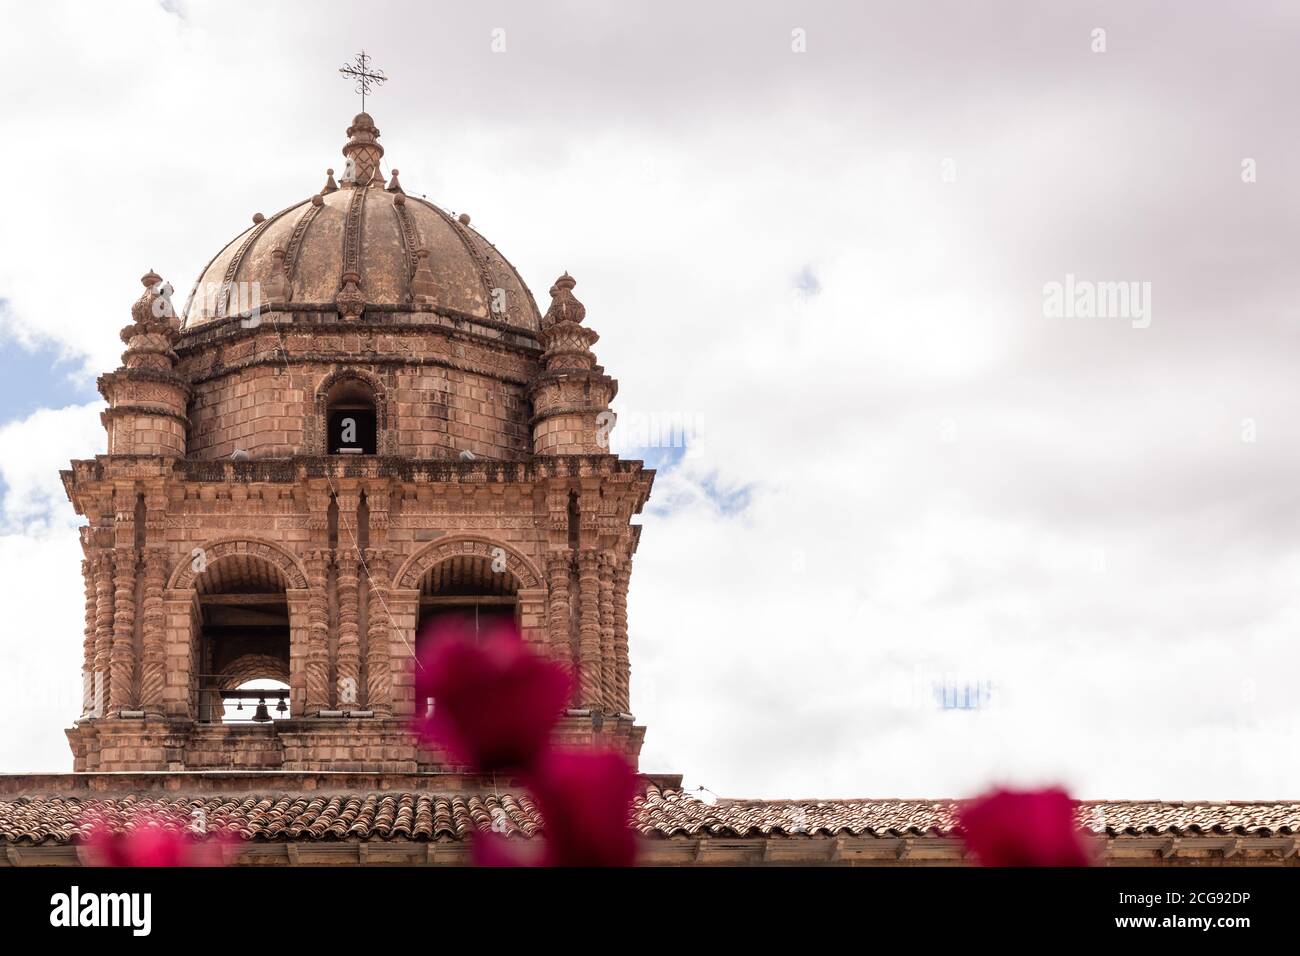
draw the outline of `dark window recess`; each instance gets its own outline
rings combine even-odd
[[[421,614],[417,637],[417,653],[423,652],[435,635],[453,635],[480,643],[490,636],[515,625],[517,621],[516,608],[513,603],[498,605],[475,605],[471,596],[465,605],[450,605],[425,608]]]
[[[374,455],[377,451],[377,427],[375,410],[368,408],[338,408],[330,410],[328,425],[328,451],[334,454],[355,454]]]

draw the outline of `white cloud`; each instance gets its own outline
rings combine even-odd
[[[103,450],[105,435],[98,420],[99,402],[56,410],[44,409],[0,429],[0,477],[4,484],[3,519],[0,523],[0,600],[4,623],[0,628],[0,695],[10,716],[9,729],[0,736],[0,766],[6,771],[71,769],[71,755],[62,732],[80,713],[84,603],[80,565],[82,554],[75,529],[80,522],[63,492],[57,473],[73,458],[88,458]]]
[[[69,461],[91,457],[105,450],[106,437],[98,416],[104,405],[97,401],[58,409],[40,409],[24,419],[0,426],[0,480],[4,487],[2,510],[4,530],[22,533],[43,534],[73,526],[77,520],[60,482],[58,472],[69,467]]]

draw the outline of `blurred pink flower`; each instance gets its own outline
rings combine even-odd
[[[478,646],[468,637],[463,623],[442,620],[432,633],[421,635],[422,649],[416,675],[417,716],[413,727],[422,740],[445,748],[452,757],[482,772],[521,771],[531,767],[545,747],[573,692],[573,679],[563,667],[530,651],[514,628],[499,628]],[[433,714],[418,713],[427,698],[433,698]]]
[[[541,814],[546,845],[545,864],[552,866],[632,866],[636,861],[636,834],[630,825],[631,805],[637,789],[637,775],[622,754],[607,750],[552,750],[545,754],[530,777],[531,788]]]
[[[1090,864],[1081,833],[1074,820],[1075,803],[1063,789],[1049,789],[1038,791],[997,790],[965,803],[957,810],[962,835],[969,849],[975,853],[981,865],[1002,867],[1025,866],[1078,867]]]
[[[483,867],[538,867],[542,862],[539,849],[534,842],[518,839],[511,839],[494,832],[480,833],[474,836],[471,846],[471,861],[473,865]]]
[[[222,865],[222,847],[238,841],[224,831],[201,837],[188,830],[189,818],[142,812],[132,816],[130,823],[117,826],[103,816],[93,817],[83,843],[89,848],[93,865],[116,867],[197,867]]]

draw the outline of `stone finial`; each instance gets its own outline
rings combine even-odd
[[[546,369],[552,371],[579,369],[596,369],[596,359],[590,348],[600,339],[596,332],[582,324],[586,314],[585,306],[572,294],[577,281],[566,272],[551,287],[552,302],[542,321],[540,340],[544,349],[542,361]]]
[[[264,214],[258,212],[253,215],[252,220],[254,224],[259,224],[266,220]]]
[[[151,269],[141,279],[144,291],[131,307],[132,323],[121,330],[120,338],[128,346],[122,357],[124,368],[148,367],[163,370],[173,369],[177,359],[172,347],[179,338],[179,325],[171,299],[174,289]]]
[[[562,322],[582,323],[586,314],[585,306],[573,295],[572,291],[576,284],[576,280],[566,272],[557,279],[549,291],[552,298],[551,304],[543,320],[543,325],[552,325]]]
[[[617,384],[597,363],[591,347],[600,339],[596,332],[583,324],[586,314],[585,306],[572,294],[577,281],[565,271],[550,288],[552,301],[544,318],[538,338],[544,350],[541,358],[542,370],[528,388],[533,410],[533,451],[535,455],[608,454],[607,442],[609,405],[617,391]]]
[[[285,267],[286,251],[282,248],[276,248],[271,252],[272,257],[271,272],[265,284],[265,291],[268,303],[281,304],[289,301],[290,293],[288,278]]]
[[[348,141],[343,148],[342,153],[352,164],[353,180],[356,184],[364,186],[371,184],[377,172],[380,160],[384,153],[384,148],[378,142],[379,132],[368,113],[358,113],[347,130]]]
[[[469,226],[471,220],[471,216],[467,213],[461,213],[458,217],[458,221],[463,225]]]
[[[411,282],[412,301],[419,305],[431,305],[435,300],[436,284],[428,262],[429,252],[422,248],[417,250],[417,267]]]
[[[327,194],[337,191],[338,187],[334,179],[334,170],[330,167],[327,171],[327,182],[320,192],[321,196]]]
[[[405,194],[401,186],[398,178],[399,174],[399,169],[393,168],[387,189],[387,191],[399,194]]]
[[[132,317],[137,325],[146,325],[162,320],[170,322],[175,319],[175,313],[170,298],[173,288],[151,269],[140,280],[145,288],[144,292],[131,308]]]

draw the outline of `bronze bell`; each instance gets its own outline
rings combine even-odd
[[[282,714],[286,713],[288,709],[284,697],[280,697],[276,709],[276,713]]]
[[[260,699],[253,716],[251,719],[255,722],[267,722],[272,720],[264,698]]]

